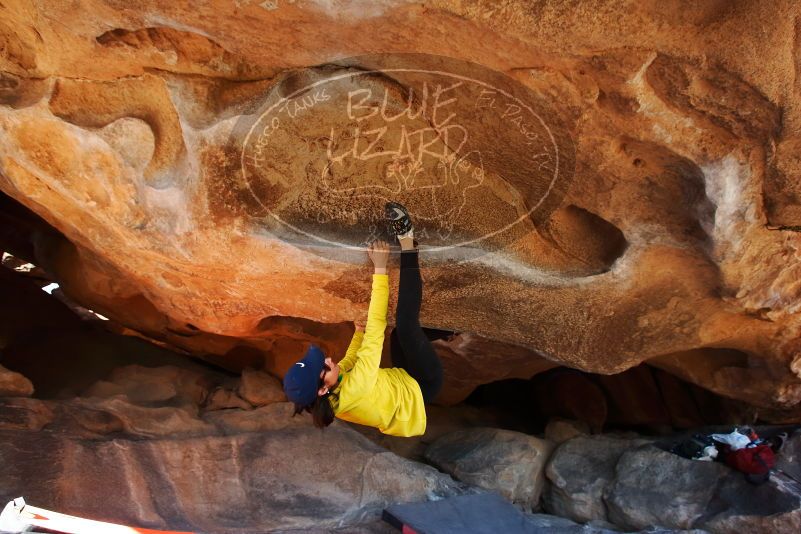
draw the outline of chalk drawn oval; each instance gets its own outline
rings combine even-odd
[[[554,104],[510,77],[474,63],[423,54],[384,54],[343,59],[331,64],[291,72],[275,83],[253,114],[241,118],[230,137],[239,147],[241,185],[261,209],[265,230],[297,243],[358,250],[383,233],[383,206],[386,201],[400,201],[412,211],[417,236],[430,254],[456,248],[495,249],[522,237],[558,207],[572,178],[575,154],[572,141]]]

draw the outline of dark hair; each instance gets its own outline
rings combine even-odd
[[[306,411],[312,414],[313,422],[315,426],[322,429],[330,425],[334,419],[334,412],[329,400],[330,392],[322,396],[317,396],[312,404],[305,406],[295,404],[295,410],[293,416]]]

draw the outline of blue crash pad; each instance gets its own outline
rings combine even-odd
[[[436,501],[392,505],[385,510],[382,519],[405,532],[413,531],[418,534],[463,534],[467,532],[479,534],[489,534],[510,533],[533,534],[542,532],[541,528],[537,526],[520,510],[496,493],[483,493],[452,497]]]

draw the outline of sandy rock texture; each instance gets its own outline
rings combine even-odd
[[[574,4],[509,1],[430,1],[214,0],[202,3],[93,0],[66,2],[10,0],[0,5],[0,186],[4,201],[25,213],[4,211],[3,249],[47,269],[70,298],[136,332],[238,371],[250,366],[280,376],[312,339],[341,354],[368,300],[369,266],[359,247],[375,227],[385,198],[406,201],[424,230],[425,325],[462,333],[441,350],[447,367],[462,372],[444,391],[449,402],[457,402],[476,384],[564,365],[598,373],[618,373],[645,361],[717,393],[756,404],[777,420],[795,419],[801,397],[799,326],[801,254],[799,187],[801,131],[799,4],[790,0],[690,4],[596,0]],[[429,71],[459,68],[461,84],[451,87],[441,75],[421,94],[421,80],[409,73],[362,73],[411,62]],[[386,54],[426,53],[398,62]],[[526,120],[512,101],[530,103]]]
[[[30,399],[0,399],[0,458],[8,470],[0,483],[0,497],[6,502],[23,494],[28,502],[74,515],[136,526],[211,532],[249,533],[317,528],[325,532],[379,521],[382,508],[390,504],[456,495],[469,490],[433,468],[403,459],[375,445],[345,424],[336,423],[323,432],[313,427],[308,418],[291,418],[292,406],[287,403],[272,404],[251,412],[228,410],[210,412],[205,420],[184,411],[184,421],[164,416],[170,408],[138,406],[118,398],[108,403],[91,400],[41,401]],[[244,424],[238,416],[247,413],[256,424]]]

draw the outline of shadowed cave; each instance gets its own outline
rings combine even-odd
[[[726,398],[692,384],[651,365],[642,364],[636,367],[615,375],[599,375],[566,368],[556,368],[536,375],[529,380],[509,379],[480,386],[465,400],[466,404],[490,410],[511,429],[533,434],[543,433],[550,419],[557,418],[579,421],[592,433],[623,431],[632,431],[648,435],[660,435],[699,427],[732,424],[760,424],[757,409],[742,402]]]

